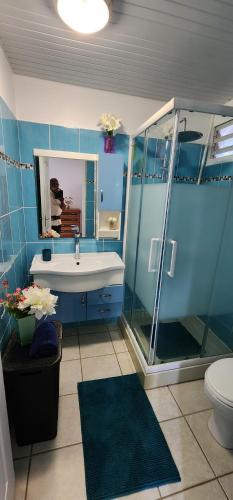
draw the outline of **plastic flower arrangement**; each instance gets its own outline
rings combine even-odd
[[[110,113],[105,113],[101,115],[99,123],[100,127],[105,131],[107,135],[114,135],[115,132],[120,129],[122,122],[121,124],[121,119]]]
[[[41,288],[37,285],[33,284],[27,288],[22,289],[17,287],[14,293],[6,293],[4,298],[0,298],[0,305],[4,308],[1,318],[3,317],[6,310],[17,319],[23,318],[30,315],[34,315],[38,320],[45,316],[51,315],[56,313],[55,308],[57,301],[58,297],[50,293],[50,288]],[[3,282],[3,286],[6,290],[8,288],[8,284],[6,280]]]

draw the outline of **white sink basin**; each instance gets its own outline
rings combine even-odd
[[[30,270],[30,274],[34,276],[34,282],[43,287],[47,287],[53,290],[67,292],[84,292],[98,289],[106,286],[123,284],[124,276],[124,271],[125,265],[117,253],[113,252],[94,252],[92,253],[81,253],[78,263],[73,254],[53,254],[51,261],[47,262],[43,261],[41,255],[34,256]]]

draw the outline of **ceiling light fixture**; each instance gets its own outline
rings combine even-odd
[[[109,11],[110,1],[100,0],[57,0],[57,7],[58,13],[64,23],[74,30],[81,33],[88,34],[97,32],[104,28],[108,22],[110,13]]]

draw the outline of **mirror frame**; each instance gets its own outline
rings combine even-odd
[[[42,217],[41,208],[41,198],[39,178],[38,172],[39,164],[38,157],[51,158],[68,159],[90,161],[94,162],[94,167],[95,171],[94,176],[94,198],[95,202],[94,211],[94,224],[95,222],[94,233],[91,238],[96,238],[96,214],[97,206],[96,208],[97,186],[97,172],[99,159],[99,155],[97,154],[74,152],[59,150],[53,150],[41,149],[35,148],[37,149],[33,149],[35,172],[37,196],[37,203],[38,225],[38,238],[43,240],[52,239],[44,237],[40,234],[41,226],[41,215]],[[83,239],[91,237],[89,236],[84,236]],[[61,239],[64,240],[64,238]]]

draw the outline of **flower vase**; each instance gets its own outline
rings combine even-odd
[[[107,153],[113,153],[114,145],[114,140],[113,135],[105,135],[104,138],[104,152]]]
[[[22,318],[18,318],[17,320],[18,326],[18,336],[21,346],[25,346],[31,344],[35,329],[36,321],[35,316],[33,315],[29,315]]]

